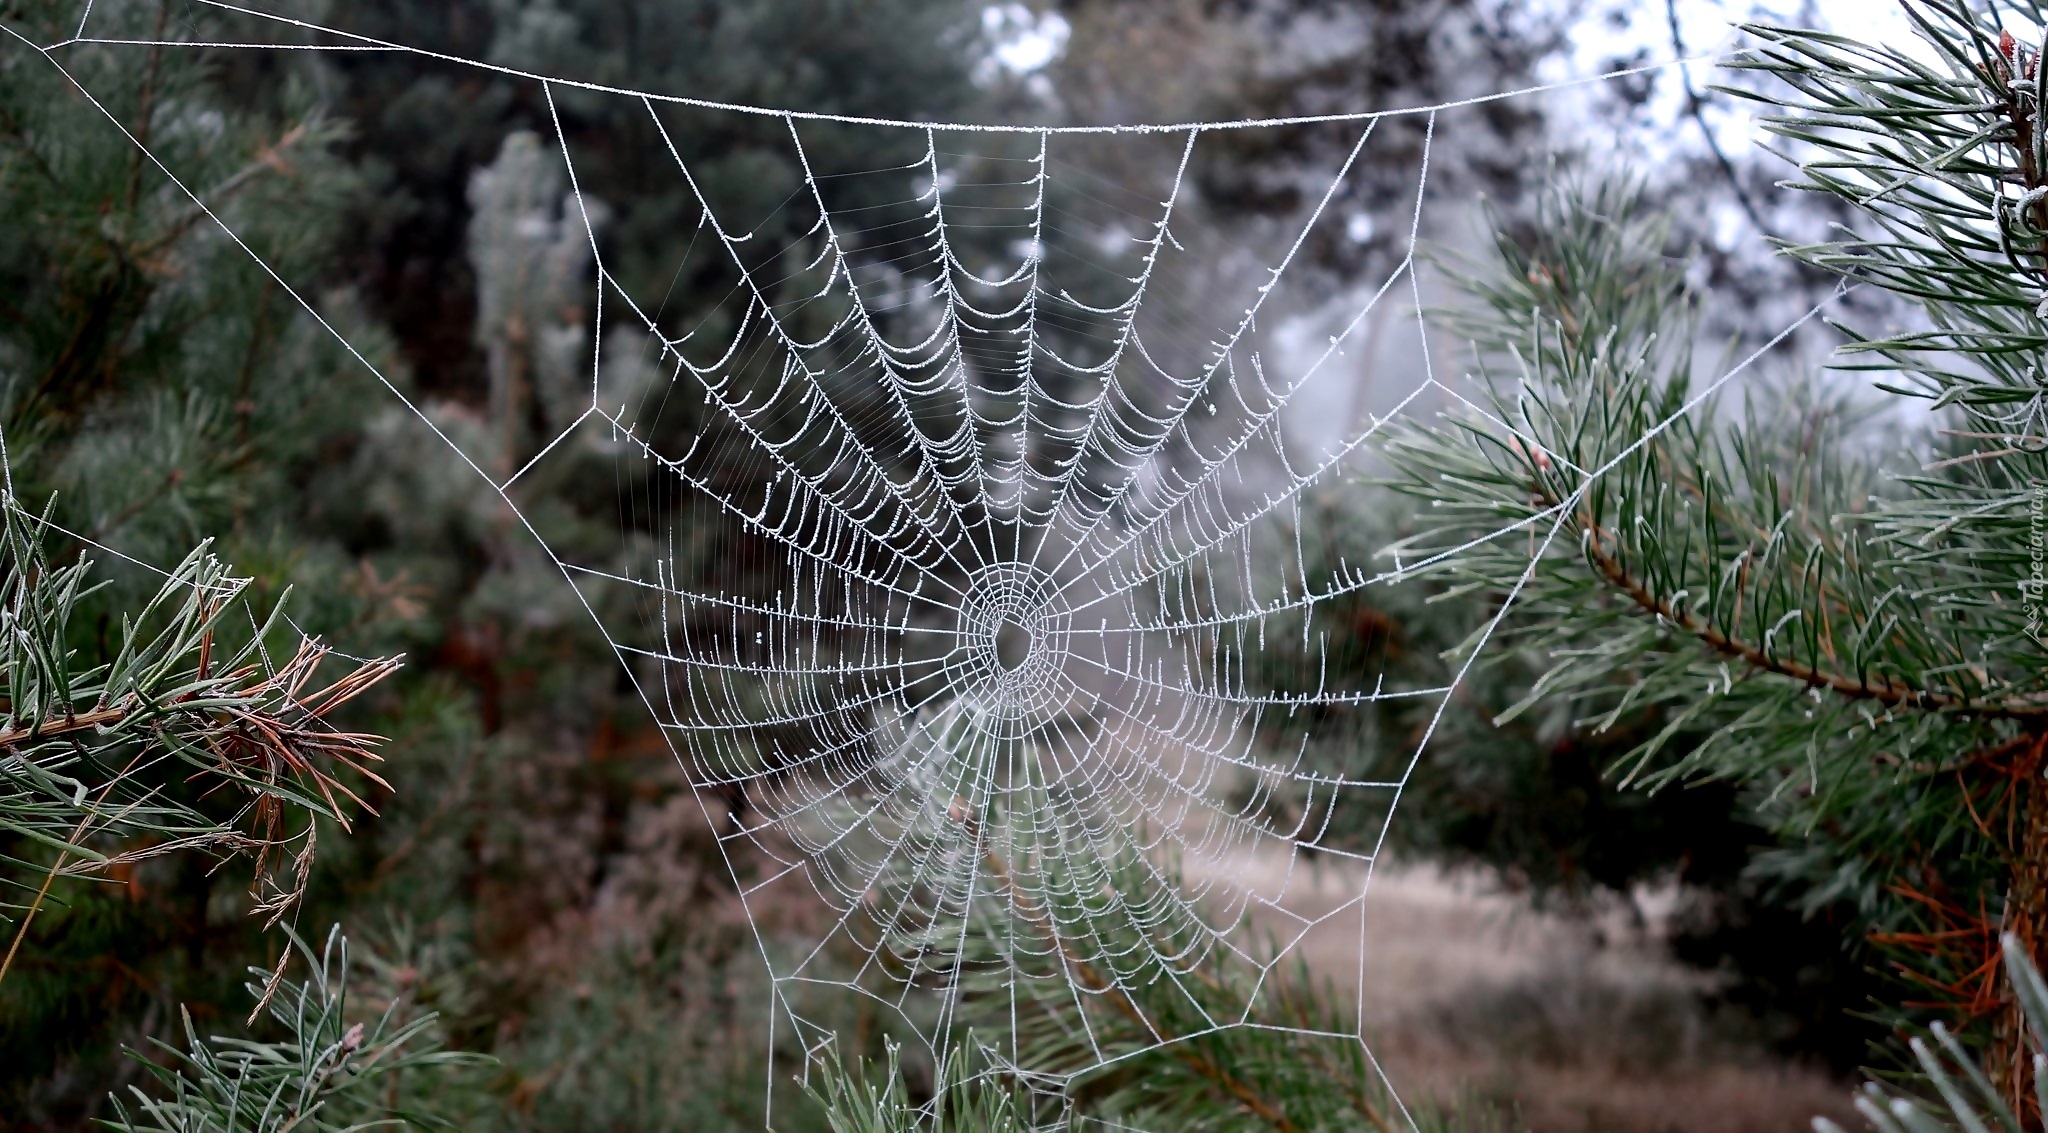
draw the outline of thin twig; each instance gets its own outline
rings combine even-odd
[[[0,960],[0,983],[4,983],[5,978],[31,924],[59,873],[68,862],[69,850],[62,850],[45,876],[35,899],[25,912],[4,958]],[[121,772],[104,784],[92,805],[80,818],[67,841],[75,845],[83,838],[93,816],[98,813],[115,784],[132,771],[143,753],[137,752]]]
[[[60,853],[55,863],[47,873],[34,900],[25,912],[4,958],[0,960],[0,983],[4,983],[5,978],[33,920],[60,870],[68,861],[68,850]]]
[[[19,743],[38,740],[119,723],[134,710],[130,707],[119,707],[80,713],[63,720],[47,723],[40,721],[25,727],[0,731],[0,747],[11,747]]]
[[[1704,100],[1693,85],[1685,63],[1677,67],[1687,99],[1688,108],[1713,156],[1724,173],[1741,208],[1758,231],[1768,237],[1774,235],[1742,183],[1738,171],[1723,150],[1704,116]],[[1666,0],[1667,18],[1675,57],[1682,60],[1686,57],[1686,47],[1682,40],[1675,0]]]
[[[1977,701],[1950,693],[1923,689],[1880,675],[1839,673],[1771,653],[1767,649],[1732,636],[1690,613],[1681,613],[1632,574],[1608,546],[1619,541],[1582,512],[1576,520],[1588,534],[1587,551],[1596,568],[1609,584],[1629,597],[1640,609],[1658,616],[1722,654],[1742,660],[1759,669],[1782,675],[1813,688],[1826,688],[1846,698],[1872,700],[1889,706],[1965,712],[1985,718],[2032,720],[2048,718],[2048,697],[2039,694],[2002,700]],[[1746,594],[1747,586],[1738,582],[1737,602]]]

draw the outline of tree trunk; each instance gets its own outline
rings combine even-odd
[[[2048,758],[2048,731],[2036,731],[2031,744],[2014,760],[2014,813],[2010,848],[2012,873],[2002,924],[2003,931],[2017,936],[2036,965],[2048,969],[2044,947],[2048,947]],[[1989,1058],[1993,1078],[2026,1129],[2036,1127],[2040,1121],[2034,1090],[2031,1053],[2027,1037],[2028,1023],[2016,996],[2009,995],[1998,1017]]]

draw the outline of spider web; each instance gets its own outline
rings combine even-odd
[[[1012,1033],[975,1036],[1000,1066],[1021,1058],[1018,1013],[1064,999],[1088,1070],[1130,1055],[1093,1033],[1088,1002],[1175,988],[1196,1032],[1139,1022],[1161,1042],[1253,1023],[1268,975],[1310,946],[1350,957],[1361,1018],[1373,986],[1365,945],[1365,894],[1397,802],[1455,687],[1350,686],[1330,675],[1331,604],[1403,575],[1309,554],[1304,498],[1343,477],[1390,419],[1465,396],[1437,375],[1416,262],[1439,131],[1481,101],[1289,119],[1051,128],[905,122],[720,103],[527,74],[214,0],[196,2],[249,28],[246,40],[169,41],[182,49],[362,50],[412,54],[425,64],[484,69],[537,84],[556,129],[524,156],[559,171],[567,197],[530,193],[521,212],[560,255],[589,264],[588,326],[554,344],[579,376],[550,408],[560,426],[520,465],[405,404],[503,498],[559,568],[627,668],[713,821],[773,979],[773,1017],[816,1055],[835,1035],[815,993],[849,994],[888,1008],[942,1060],[957,1040],[963,989],[1007,998]],[[561,94],[638,102],[694,206],[695,235],[677,273],[718,280],[716,303],[682,312],[623,283],[601,244],[601,191],[583,184],[556,105]],[[1296,225],[1266,249],[1200,247],[1216,230],[1189,223],[1191,161],[1219,133],[1284,127],[1343,131],[1345,157]],[[1286,340],[1273,296],[1309,246],[1346,222],[1333,206],[1367,167],[1406,187],[1395,254],[1327,341],[1308,351]],[[1416,367],[1399,402],[1326,443],[1302,442],[1288,409],[1346,355],[1406,336]],[[1308,755],[1321,712],[1402,698],[1428,705],[1422,737],[1375,777],[1336,776]],[[773,201],[708,180],[698,124],[730,114],[779,119],[794,178]],[[548,538],[521,486],[594,459],[612,471],[621,505],[614,543]],[[1227,1011],[1194,987],[1219,963],[1256,973]],[[1576,497],[1524,524],[1535,561],[1550,545]],[[94,36],[90,2],[71,41],[34,48],[59,67],[72,43],[156,45]],[[1745,369],[1755,354],[1694,394],[1674,420]],[[794,927],[777,912],[793,902],[827,911]],[[1282,634],[1303,664],[1263,665]],[[1366,839],[1325,839],[1338,812]]]

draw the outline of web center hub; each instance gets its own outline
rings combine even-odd
[[[1064,597],[1050,575],[1026,563],[994,563],[976,572],[965,589],[959,613],[955,659],[952,671],[957,693],[1004,717],[1034,716],[1065,694],[1068,684],[1063,673],[1068,652],[1069,618]]]

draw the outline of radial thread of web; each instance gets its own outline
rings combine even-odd
[[[621,657],[712,821],[773,976],[777,1015],[812,1052],[835,1037],[814,992],[845,993],[892,1011],[942,1059],[969,1026],[999,1066],[1023,1062],[1021,1014],[1059,1010],[1089,1070],[1151,1047],[1254,1022],[1271,975],[1315,934],[1347,941],[1357,966],[1351,1041],[1372,984],[1364,950],[1364,895],[1401,792],[1455,688],[1331,682],[1329,610],[1389,575],[1311,556],[1310,494],[1339,481],[1388,419],[1462,395],[1437,378],[1417,265],[1437,129],[1458,105],[1285,121],[1343,134],[1342,161],[1286,233],[1257,249],[1196,247],[1224,229],[1195,222],[1194,170],[1214,134],[1283,122],[1225,122],[1059,129],[920,124],[735,106],[524,74],[212,0],[198,0],[246,37],[168,44],[193,49],[375,50],[414,54],[423,66],[482,68],[537,84],[554,128],[546,147],[568,191],[534,205],[539,222],[576,230],[595,278],[575,374],[533,452],[474,452],[406,401],[534,533]],[[609,254],[600,203],[557,96],[629,100],[657,138],[696,227],[674,275],[713,300],[676,312]],[[1358,170],[1401,169],[1400,233],[1326,344],[1307,350],[1275,329],[1283,281],[1352,204]],[[1404,397],[1328,442],[1305,443],[1289,408],[1359,349],[1400,338],[1413,361]],[[1310,756],[1317,714],[1405,698],[1430,706],[1421,738],[1373,776],[1334,774]],[[548,484],[610,475],[619,491],[616,545],[570,551],[542,537],[522,501]],[[772,125],[786,175],[734,188],[703,126],[718,114]],[[33,47],[57,66],[72,45],[149,44],[95,33],[88,3],[73,41]],[[1096,1034],[1106,1003],[1150,1037],[1136,1046]],[[1277,678],[1257,666],[1283,634],[1303,662]],[[1547,549],[1567,514],[1560,506],[1527,527]],[[1340,844],[1326,837],[1340,811],[1369,834]],[[1238,993],[1218,997],[1217,966],[1251,974]],[[1333,871],[1349,890],[1319,892]]]

